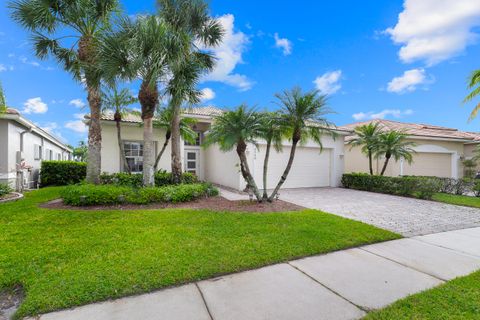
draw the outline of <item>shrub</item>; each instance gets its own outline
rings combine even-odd
[[[82,181],[86,178],[86,163],[82,162],[68,161],[42,161],[40,174],[42,187],[54,185],[60,186],[63,185],[69,185],[78,183]]]
[[[456,179],[455,183],[453,185],[453,193],[457,195],[463,195],[469,191],[470,190],[471,190],[474,184],[471,179],[465,178],[461,179]]]
[[[123,173],[113,173],[115,174],[102,173],[100,176],[100,184],[107,185],[111,184],[119,186],[142,187],[143,183],[143,174],[131,174],[121,172]]]
[[[480,197],[480,180],[478,179],[477,178],[474,182],[474,184],[472,188],[472,189],[476,197]]]
[[[201,197],[218,195],[218,190],[209,183],[199,183],[195,184],[189,184],[173,185],[158,187],[136,188],[128,186],[106,185],[93,185],[89,184],[70,186],[64,189],[61,195],[65,204],[77,206],[100,205],[107,205],[127,203],[138,204],[146,204],[156,202],[170,202],[174,203],[191,201]]]
[[[159,170],[161,171],[156,172],[154,177],[155,179],[155,184],[156,186],[160,186],[171,185],[172,183],[172,176],[171,172],[168,172],[164,170]],[[198,183],[198,178],[194,174],[186,172],[185,171],[182,175],[181,179],[181,183],[185,184],[189,184]]]
[[[0,183],[0,197],[4,196],[5,195],[11,193],[9,192],[13,192],[13,189],[8,185],[10,184],[6,184]]]

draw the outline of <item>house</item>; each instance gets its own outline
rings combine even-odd
[[[431,176],[458,178],[463,177],[464,173],[463,160],[472,158],[474,149],[480,142],[480,134],[476,133],[460,131],[456,129],[426,124],[405,123],[391,120],[376,119],[370,121],[354,123],[340,127],[345,130],[349,130],[353,131],[356,127],[370,123],[378,123],[382,131],[388,131],[393,130],[402,131],[408,134],[408,140],[413,141],[416,145],[412,148],[417,152],[413,154],[413,162],[410,164],[402,159],[398,162],[392,159],[389,164],[385,175],[391,176],[408,175]],[[368,161],[366,156],[362,154],[359,147],[351,148],[348,144],[345,148],[345,172],[368,172]],[[374,172],[380,172],[385,159],[374,159]],[[354,136],[352,135],[346,138],[346,144]]]
[[[5,113],[0,113],[0,183],[9,183],[12,187],[15,186],[17,175],[17,169],[24,158],[23,185],[32,188],[37,187],[40,166],[42,160],[67,160],[71,159],[72,151],[67,145],[51,134],[42,129],[24,117],[16,109],[8,108]]]
[[[182,143],[182,163],[184,167],[184,171],[196,174],[200,179],[238,190],[244,189],[245,183],[240,173],[238,156],[235,151],[223,152],[215,145],[205,148],[201,147],[202,141],[214,120],[214,116],[224,112],[220,109],[211,107],[186,108],[184,116],[196,119],[197,123],[192,128],[199,134],[195,144]],[[329,136],[323,136],[323,150],[312,142],[298,148],[292,169],[283,187],[288,188],[339,186],[343,169],[344,138],[349,132],[337,130],[338,134],[335,139]],[[143,164],[143,131],[140,117],[131,114],[124,117],[121,124],[121,133],[127,160],[134,172],[141,172]],[[124,171],[117,139],[115,123],[112,114],[104,114],[101,119],[102,135],[102,157],[101,168],[102,172],[114,173]],[[279,153],[272,151],[269,164],[268,185],[272,188],[276,185],[286,165],[289,155],[290,143],[285,140],[283,152]],[[258,148],[253,145],[248,146],[247,154],[251,171],[258,183],[262,182],[265,143],[260,142]],[[171,166],[170,147],[167,147],[158,167],[169,171]],[[164,143],[165,131],[154,128],[156,154]]]

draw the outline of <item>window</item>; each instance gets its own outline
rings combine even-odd
[[[45,149],[45,158],[43,159],[48,160],[53,160],[53,151],[49,149]]]
[[[124,149],[127,162],[132,172],[142,172],[143,170],[143,143],[139,142],[131,142],[128,141],[124,142]],[[124,171],[128,171],[127,168],[124,168]]]
[[[62,157],[60,153],[57,153],[57,160],[62,160]]]
[[[42,146],[35,144],[34,145],[34,160],[40,160],[42,155]]]
[[[192,144],[187,142],[188,141],[185,141],[185,145],[188,146],[200,146],[202,142],[203,138],[203,133],[201,132],[196,132],[197,136],[196,137],[195,143]]]

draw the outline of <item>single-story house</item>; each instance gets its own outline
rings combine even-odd
[[[398,162],[393,159],[391,159],[385,174],[389,176],[410,175],[447,177],[456,178],[463,177],[464,173],[463,160],[472,158],[474,149],[480,142],[480,134],[478,133],[460,131],[456,129],[426,124],[405,123],[401,122],[381,119],[375,119],[370,121],[354,123],[340,127],[343,129],[353,131],[356,127],[370,123],[378,123],[382,131],[388,131],[393,130],[402,131],[408,134],[408,140],[413,141],[416,145],[412,148],[417,152],[413,154],[413,162],[410,164],[402,159]],[[368,160],[365,154],[361,153],[360,147],[351,148],[347,143],[354,137],[353,133],[345,139],[345,172],[368,172]],[[384,162],[384,158],[374,159],[374,170],[376,173],[380,172]]]
[[[182,163],[184,167],[184,171],[194,173],[201,179],[238,190],[245,189],[245,183],[240,173],[238,156],[235,151],[223,152],[215,145],[205,148],[201,147],[202,141],[214,120],[214,116],[224,112],[216,107],[197,107],[185,110],[184,116],[196,119],[197,123],[192,128],[199,134],[195,144],[182,143]],[[343,161],[344,151],[344,137],[348,132],[341,130],[337,130],[338,135],[334,139],[329,136],[323,136],[323,151],[312,142],[298,148],[292,169],[283,187],[287,188],[338,186],[344,169]],[[131,114],[124,117],[121,124],[121,133],[127,160],[134,172],[141,172],[143,164],[143,131],[140,117]],[[112,114],[104,114],[101,119],[102,135],[101,168],[102,172],[114,173],[125,171],[122,166],[120,150],[117,141],[115,122]],[[290,149],[290,142],[285,141],[283,152],[279,153],[272,151],[269,164],[268,185],[272,188],[276,185],[286,165]],[[261,185],[263,170],[263,160],[265,152],[265,144],[260,141],[258,149],[253,145],[248,146],[247,154],[250,168],[257,182]],[[160,150],[165,140],[165,133],[163,129],[154,128],[156,154]],[[169,171],[171,167],[170,148],[168,146],[159,164],[159,168]]]
[[[0,183],[9,183],[13,188],[16,182],[18,169],[22,159],[24,159],[24,166],[29,168],[24,170],[23,185],[32,188],[37,186],[39,175],[39,171],[42,160],[70,160],[72,157],[72,150],[64,143],[56,137],[39,127],[24,117],[16,110],[12,108],[8,108],[5,113],[0,113]]]

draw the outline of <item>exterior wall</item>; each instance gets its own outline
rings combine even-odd
[[[236,151],[222,152],[217,145],[213,145],[203,150],[205,160],[204,170],[205,180],[209,181],[213,183],[239,190],[244,189],[245,184],[240,172],[239,160]]]
[[[10,154],[9,150],[10,146],[8,136],[8,131],[9,129],[7,120],[0,119],[0,183],[13,183],[15,180],[15,174],[10,172],[9,159],[9,154]]]

